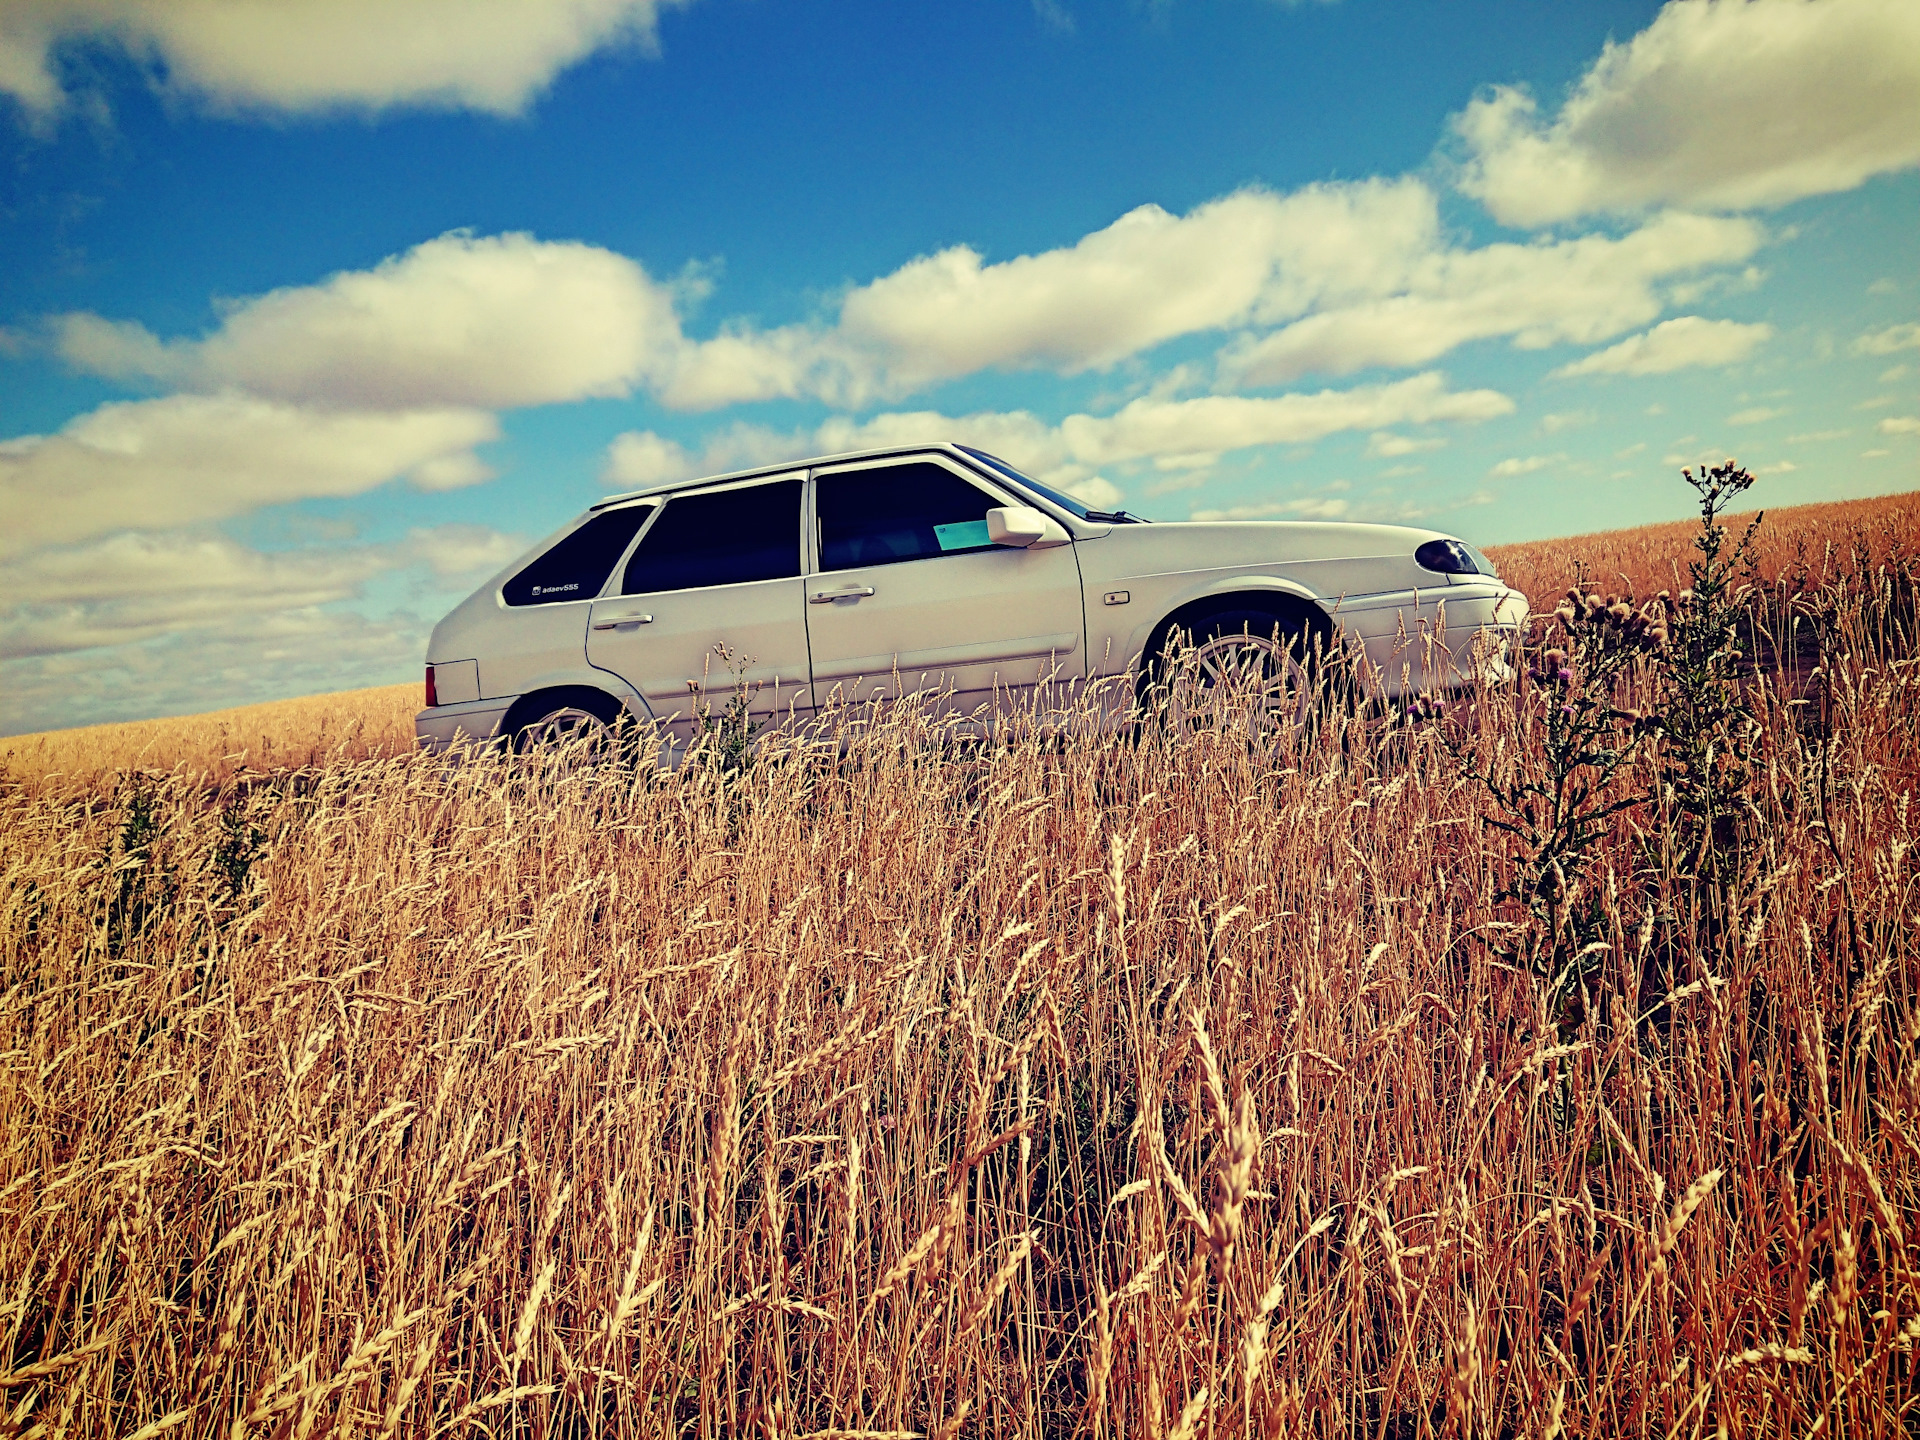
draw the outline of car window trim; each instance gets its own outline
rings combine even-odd
[[[631,505],[652,504],[656,511],[640,528],[616,564],[596,599],[625,598],[624,583],[626,568],[652,528],[674,500],[786,482],[799,482],[802,486],[799,534],[799,575],[793,578],[803,580],[812,572],[809,566],[811,507],[810,472],[803,466],[772,474],[764,474],[726,480],[711,484],[695,482],[680,490],[657,492],[599,508],[609,510]],[[681,594],[729,587],[708,585],[667,592],[638,592],[644,594]]]
[[[957,478],[983,491],[1000,506],[1029,504],[1023,496],[1009,499],[1006,487],[992,484],[970,469],[960,466],[954,457],[941,450],[905,452],[818,467],[810,471],[806,502],[803,506],[803,528],[807,533],[807,545],[803,552],[803,567],[808,576],[849,573],[845,570],[828,571],[821,567],[819,551],[820,535],[817,513],[817,488],[820,481],[837,475],[927,461],[939,464]],[[945,556],[925,555],[890,564],[915,564]],[[850,570],[871,569],[875,566],[853,566]]]
[[[563,530],[556,532],[506,568],[493,586],[493,599],[496,610],[511,613],[529,612],[578,604],[590,605],[605,596],[615,577],[620,576],[633,549],[657,519],[665,504],[660,496],[645,496],[613,504],[592,507]],[[563,600],[542,601],[534,605],[515,606],[506,601],[506,588],[525,571],[601,516],[621,510],[651,506],[652,513],[643,521],[616,560],[600,591]]]

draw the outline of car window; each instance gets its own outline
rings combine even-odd
[[[914,462],[821,476],[816,483],[816,507],[822,569],[828,571],[892,563],[993,548],[985,519],[986,511],[1002,503],[935,462]]]
[[[791,480],[756,486],[672,497],[629,562],[623,575],[622,593],[637,594],[736,584],[800,575],[799,537],[802,482]]]
[[[592,599],[599,593],[623,551],[655,506],[641,505],[597,513],[508,581],[501,592],[508,606],[526,606]]]

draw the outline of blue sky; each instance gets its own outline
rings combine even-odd
[[[1920,489],[1920,7],[1907,0],[1543,4],[993,0],[970,6],[703,0],[0,0],[0,733],[197,710],[413,677],[432,621],[489,571],[602,493],[664,478],[915,437],[972,439],[1081,494],[1157,517],[1404,519],[1492,543],[1673,519],[1687,510],[1677,466],[1732,453],[1758,471],[1765,505]]]

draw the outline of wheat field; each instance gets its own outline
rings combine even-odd
[[[214,761],[94,777],[80,755],[0,787],[0,1425],[44,1436],[1368,1436],[1903,1436],[1920,1408],[1920,960],[1912,917],[1920,713],[1911,550],[1863,573],[1839,568],[1794,602],[1822,643],[1811,685],[1748,684],[1751,811],[1729,880],[1708,893],[1659,793],[1610,815],[1584,880],[1605,926],[1573,986],[1530,965],[1528,911],[1500,895],[1524,857],[1477,774],[1539,775],[1553,695],[1522,684],[1432,722],[1346,711],[1257,746],[1229,727],[1182,738],[1013,725],[992,744],[960,740],[919,709],[826,718],[827,746],[777,737],[742,771],[696,759],[672,775],[471,753],[455,764],[378,748],[281,769]],[[1610,782],[1629,791],[1655,778],[1639,760]]]

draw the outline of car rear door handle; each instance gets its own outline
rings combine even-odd
[[[640,625],[653,623],[652,614],[629,614],[629,615],[610,617],[593,623],[592,628],[596,631],[612,630],[622,625]]]
[[[871,586],[849,586],[837,590],[814,592],[809,597],[809,604],[824,604],[843,599],[855,599],[874,596],[876,590]]]

